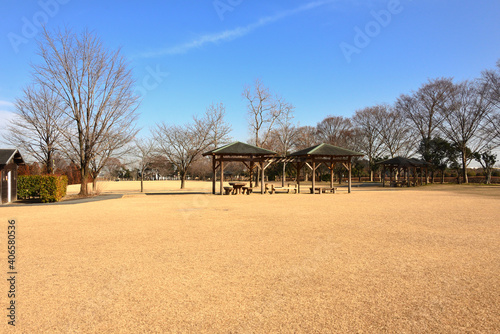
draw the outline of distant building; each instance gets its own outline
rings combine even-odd
[[[0,204],[6,204],[17,200],[17,171],[19,165],[24,164],[24,160],[17,149],[0,149],[0,171],[1,177],[0,186]]]

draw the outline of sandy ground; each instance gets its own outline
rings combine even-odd
[[[8,219],[16,218],[17,244],[16,333],[134,333],[155,332],[202,333],[270,333],[391,332],[406,333],[455,332],[500,333],[500,187],[439,185],[408,189],[355,188],[351,195],[343,191],[334,195],[293,194],[222,196],[195,194],[140,195],[136,183],[111,182],[102,185],[104,192],[121,192],[127,195],[120,199],[70,205],[32,206],[13,205],[0,208],[1,273],[0,298],[2,311],[0,332],[7,333],[7,257],[6,248]],[[160,193],[176,189],[178,182],[147,183],[146,191]],[[210,190],[210,183],[188,182],[189,191]]]

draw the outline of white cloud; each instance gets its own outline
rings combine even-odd
[[[0,132],[5,130],[10,121],[16,118],[16,114],[12,112],[4,110],[0,110]]]
[[[6,144],[4,140],[3,139],[3,135],[6,134],[6,130],[7,126],[11,120],[13,120],[16,116],[16,114],[12,112],[4,110],[0,110],[0,145],[4,146],[5,147],[10,146]],[[0,101],[0,105],[4,105],[1,103],[6,101]]]
[[[216,33],[204,35],[192,41],[171,47],[141,54],[139,57],[144,58],[150,58],[168,55],[182,54],[194,49],[201,47],[207,44],[216,44],[221,42],[225,42],[240,38],[252,32],[257,29],[296,14],[317,8],[334,2],[337,0],[324,0],[311,2],[291,10],[287,10],[271,16],[264,17],[255,22],[248,25]]]
[[[8,101],[2,100],[0,100],[0,106],[3,107],[13,107],[14,105],[13,103]]]

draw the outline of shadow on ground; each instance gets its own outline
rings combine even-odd
[[[74,198],[61,201],[60,202],[42,203],[40,199],[18,200],[10,205],[31,206],[37,206],[58,205],[79,204],[84,203],[100,201],[114,199],[118,199],[123,197],[123,194],[108,194],[102,195],[92,197],[82,198]]]

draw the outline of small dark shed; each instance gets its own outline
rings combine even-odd
[[[22,157],[17,149],[0,149],[0,172],[1,176],[0,197],[0,204],[4,204],[12,202],[17,200],[17,174],[18,166],[24,164],[23,158]]]

